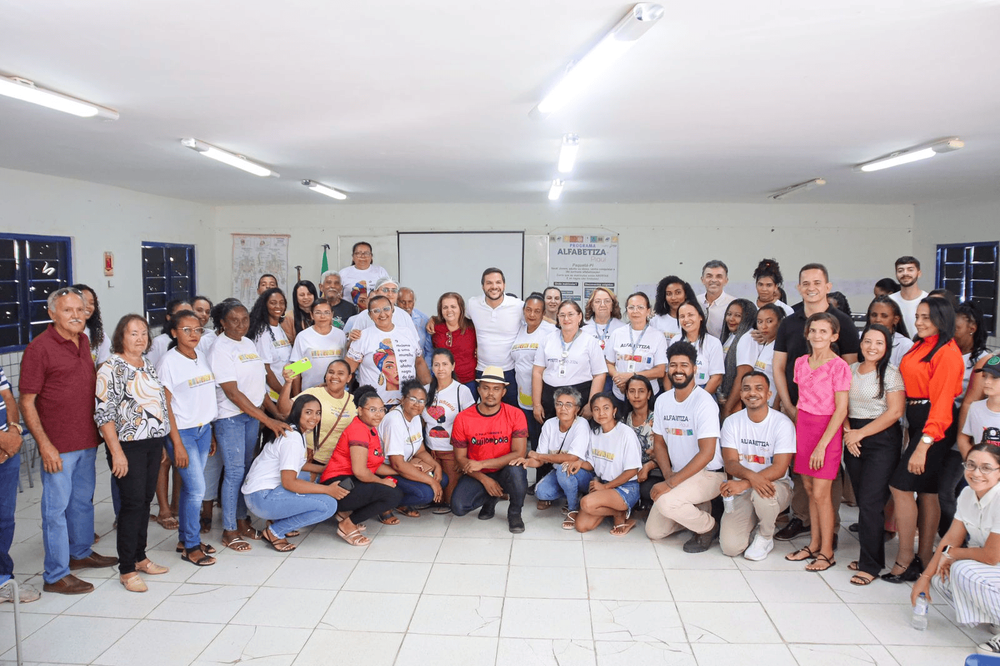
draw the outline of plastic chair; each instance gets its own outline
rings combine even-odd
[[[965,661],[965,666],[1000,666],[1000,656],[975,654],[972,654],[967,657]]]
[[[16,582],[12,577],[0,584],[0,589],[6,586],[10,586],[12,590],[12,599],[14,606],[15,644],[16,650],[16,662],[18,666],[23,666],[23,660],[21,650],[21,637],[20,620],[19,597],[19,588]]]

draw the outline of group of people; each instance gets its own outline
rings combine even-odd
[[[427,511],[491,519],[505,501],[510,532],[524,532],[523,505],[532,493],[540,512],[562,504],[561,528],[585,533],[609,521],[612,535],[628,535],[641,511],[651,540],[688,529],[685,552],[705,552],[717,538],[725,555],[762,561],[779,541],[808,534],[808,543],[786,556],[815,572],[835,566],[841,497],[853,490],[861,557],[849,565],[852,584],[913,581],[913,595],[939,592],[955,605],[961,622],[1000,622],[1000,511],[990,502],[1000,477],[1000,358],[987,351],[982,313],[945,292],[927,294],[919,288],[920,262],[909,256],[896,261],[896,280],[879,280],[860,335],[823,265],[806,263],[798,273],[799,306],[789,307],[778,262],[763,259],[754,273],[756,300],[727,295],[728,269],[720,260],[703,266],[700,293],[676,275],[660,280],[653,301],[640,291],[621,301],[609,288],[594,288],[584,303],[564,299],[555,286],[521,299],[507,293],[502,269],[486,268],[480,295],[441,294],[431,317],[414,310],[415,295],[374,264],[370,244],[357,243],[350,267],[293,285],[289,302],[274,276],[262,275],[255,304],[199,297],[169,303],[163,332],[153,338],[143,315],[124,315],[109,335],[103,328],[96,292],[84,285],[55,290],[47,299],[52,324],[23,351],[18,403],[0,370],[0,556],[0,576],[11,575],[10,547],[23,418],[43,461],[44,591],[77,595],[93,588],[71,572],[118,564],[121,583],[130,592],[146,591],[143,577],[168,571],[145,552],[152,497],[169,513],[169,467],[176,469],[178,554],[196,567],[216,564],[216,549],[201,540],[211,529],[214,500],[222,507],[221,546],[242,553],[262,539],[279,552],[291,551],[302,528],[334,519],[339,537],[352,546],[366,546],[365,522],[374,518],[389,526]],[[101,440],[111,472],[116,516],[117,558],[93,552],[95,462]],[[885,539],[894,531],[900,538],[899,555],[885,574]],[[27,601],[39,593],[22,587]]]

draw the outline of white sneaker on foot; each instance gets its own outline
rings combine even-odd
[[[761,536],[757,535],[744,553],[744,558],[751,561],[760,561],[764,560],[774,547],[773,539],[768,539]]]
[[[19,599],[19,603],[28,603],[36,601],[40,598],[40,592],[32,586],[27,584],[18,583]],[[0,603],[13,601],[13,588],[9,585],[0,589]]]
[[[979,654],[990,655],[1000,655],[1000,634],[998,634],[983,643],[979,644],[977,651]]]

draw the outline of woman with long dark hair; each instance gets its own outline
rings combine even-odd
[[[283,368],[290,361],[292,338],[288,335],[284,326],[287,303],[284,293],[278,288],[270,288],[261,293],[249,313],[249,321],[246,337],[253,342],[265,368],[267,386],[272,393],[271,400],[276,400],[284,382]]]
[[[740,385],[736,382],[738,365],[737,360],[737,350],[738,344],[747,333],[755,329],[757,316],[757,307],[747,299],[740,298],[733,301],[728,305],[724,315],[723,330],[720,340],[724,357],[724,373],[722,382],[716,393],[716,397],[720,405],[727,406],[734,392],[738,397]]]
[[[905,385],[907,402],[906,415],[909,426],[908,444],[890,482],[895,508],[900,547],[895,564],[890,572],[882,576],[883,580],[896,583],[916,580],[933,553],[934,541],[940,518],[939,488],[942,465],[956,439],[954,418],[955,398],[961,394],[964,366],[961,352],[954,340],[955,320],[954,308],[945,299],[930,297],[922,299],[917,307],[915,344],[902,359],[900,370]],[[919,551],[914,553],[914,538],[919,530]]]
[[[784,311],[777,303],[770,303],[758,309],[756,317],[756,328],[751,330],[749,335],[742,336],[736,346],[736,372],[731,391],[722,411],[724,418],[742,409],[740,391],[743,377],[748,373],[755,370],[762,372],[767,376],[770,387],[774,386],[773,358],[775,341],[780,324],[785,315]],[[772,387],[771,396],[768,402],[769,407],[780,410],[780,400]]]
[[[293,300],[292,305],[294,330],[296,335],[313,324],[312,313],[312,307],[319,299],[319,295],[316,287],[314,283],[308,280],[301,280],[293,286],[292,290]]]
[[[110,356],[111,339],[104,331],[99,301],[96,292],[90,287],[82,283],[71,285],[81,292],[84,303],[84,313],[87,318],[85,331],[90,344],[91,354],[96,366],[103,364]]]
[[[431,361],[431,379],[426,388],[426,405],[422,415],[427,433],[426,446],[435,460],[440,464],[447,479],[442,500],[431,511],[436,514],[450,514],[450,499],[462,473],[456,466],[454,451],[451,442],[451,431],[456,417],[462,410],[476,403],[472,393],[467,386],[458,381],[454,357],[448,349],[434,349]]]
[[[391,410],[381,422],[378,429],[389,464],[395,471],[396,486],[403,494],[396,512],[407,517],[416,518],[420,516],[419,507],[442,502],[443,488],[448,481],[440,463],[432,457],[425,445],[425,441],[422,415],[427,401],[427,393],[420,381],[412,378],[401,386],[402,400],[398,409]]]
[[[885,565],[884,538],[885,505],[890,496],[889,481],[899,462],[902,434],[899,421],[905,410],[905,389],[898,369],[890,364],[892,333],[881,324],[868,324],[862,333],[860,345],[862,360],[851,365],[852,379],[849,394],[848,421],[845,425],[843,442],[848,454],[844,459],[859,509],[858,533],[862,555],[847,568],[856,572],[851,579],[852,584],[860,586],[868,585],[878,577]]]
[[[690,301],[682,304],[678,309],[678,319],[683,335],[674,338],[673,342],[684,340],[690,343],[697,352],[695,383],[713,395],[721,384],[726,369],[721,344],[717,338],[707,334],[707,319],[697,301]]]
[[[660,280],[657,286],[653,314],[649,324],[663,333],[668,345],[674,337],[680,335],[681,331],[678,319],[678,308],[685,302],[697,303],[696,295],[690,284],[675,275],[669,275]]]
[[[665,479],[654,458],[653,443],[653,432],[654,408],[656,397],[652,384],[645,376],[635,375],[626,382],[624,390],[626,398],[620,417],[623,423],[632,428],[639,440],[642,452],[641,459],[642,465],[637,474],[640,490],[639,509],[648,509],[652,504],[650,494],[652,487]]]
[[[871,302],[867,311],[867,323],[872,324],[880,324],[889,330],[892,335],[890,358],[889,363],[898,368],[903,356],[909,351],[913,344],[903,319],[901,310],[897,302],[887,296],[877,296]]]

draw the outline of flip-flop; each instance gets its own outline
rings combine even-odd
[[[796,551],[790,553],[785,556],[785,560],[795,562],[810,559],[814,559],[818,556],[807,546],[805,546]],[[802,553],[806,553],[802,557],[795,557]]]
[[[815,560],[805,567],[806,571],[815,572],[820,572],[825,571],[836,565],[836,560],[832,560],[821,553],[815,554]],[[827,564],[824,566],[820,564],[821,560]]]
[[[610,533],[614,536],[625,536],[634,528],[636,524],[636,520],[627,520],[626,522],[619,525],[615,525],[612,529]]]
[[[177,530],[179,527],[179,521],[175,516],[170,516],[162,518],[158,516],[154,519],[160,526],[169,531]]]
[[[368,546],[372,541],[367,537],[361,534],[359,530],[355,530],[349,533],[346,533],[342,530],[338,528],[337,535],[349,544],[353,546]]]

